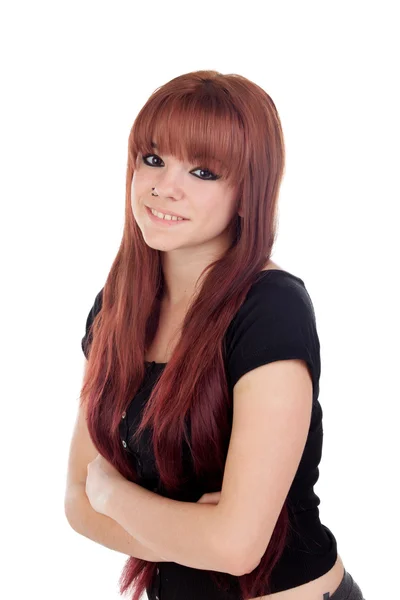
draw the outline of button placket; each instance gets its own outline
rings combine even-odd
[[[156,588],[156,593],[155,600],[160,600],[160,594],[161,596],[160,589],[160,570],[157,566]]]
[[[153,600],[160,600],[161,592],[160,571],[160,569],[157,565],[156,574],[152,583],[151,590],[149,596],[150,597],[155,599]]]
[[[137,464],[138,469],[138,474],[142,477],[142,463],[137,452],[132,451],[127,442],[128,438],[129,431],[129,427],[126,410],[122,414],[119,429],[120,433],[120,437],[122,445],[128,454],[132,456]]]
[[[125,410],[122,414],[120,424],[120,436],[123,447],[127,450],[128,450],[126,439],[127,439],[128,427],[126,416],[126,412]]]

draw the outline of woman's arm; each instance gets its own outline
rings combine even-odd
[[[69,488],[68,493],[65,499],[65,513],[70,526],[78,533],[108,548],[127,555],[151,562],[166,562],[166,559],[162,558],[146,547],[133,537],[118,523],[108,516],[98,513],[92,508],[85,492],[85,483],[77,483]]]
[[[100,458],[95,460],[89,474],[90,501],[96,510],[112,518],[132,535],[155,552],[163,555],[168,561],[193,568],[218,571],[237,575],[239,570],[242,575],[242,567],[237,558],[238,551],[227,543],[228,520],[221,506],[208,502],[196,503],[171,499],[154,493],[139,485],[118,476],[113,476],[113,468]],[[110,476],[109,489],[101,480]],[[99,492],[105,485],[107,493],[102,496]]]

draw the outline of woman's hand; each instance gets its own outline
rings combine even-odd
[[[118,482],[126,480],[113,465],[106,460],[102,455],[98,454],[94,460],[88,464],[87,468],[86,489],[85,487],[86,494],[92,507],[96,512],[107,515],[107,506],[110,496],[113,491],[115,486]]]
[[[221,496],[221,492],[214,492],[212,493],[207,493],[203,494],[199,500],[198,499],[197,503],[202,503],[219,504],[220,496]]]

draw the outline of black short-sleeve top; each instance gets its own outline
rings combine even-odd
[[[291,522],[294,532],[271,576],[271,594],[302,585],[323,575],[333,567],[337,558],[337,545],[335,537],[328,527],[321,523],[319,516],[320,499],[313,489],[319,477],[319,464],[321,460],[323,439],[322,410],[319,400],[319,382],[321,370],[320,346],[313,303],[302,279],[287,271],[273,269],[259,272],[240,308],[229,325],[225,335],[225,367],[228,386],[231,393],[236,382],[247,372],[264,364],[279,360],[298,358],[306,361],[313,383],[313,401],[310,428],[301,460],[288,494],[291,511]],[[166,496],[160,485],[149,436],[144,432],[137,446],[133,447],[130,441],[131,435],[139,423],[142,411],[158,376],[166,363],[147,362],[145,380],[122,417],[120,427],[121,443],[135,467],[143,487]],[[158,563],[157,577],[147,592],[150,600],[162,599],[221,600],[221,591],[216,588],[208,573],[172,562]],[[85,334],[80,344],[87,358],[91,339],[91,325],[102,304],[102,290],[99,291],[87,317]],[[207,491],[194,486],[188,488],[182,500],[196,502]],[[232,587],[226,598],[230,600],[241,600],[236,576],[230,575]]]

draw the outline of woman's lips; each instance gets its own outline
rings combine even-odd
[[[150,209],[156,210],[155,211],[163,214],[167,214],[172,216],[179,217],[183,219],[188,220],[188,219],[172,211],[161,210],[160,208],[156,207],[152,207],[148,206],[149,210]]]
[[[173,226],[180,225],[184,223],[190,219],[174,220],[166,219],[162,219],[158,217],[151,212],[150,208],[146,206],[146,209],[148,214],[151,221],[156,224],[162,226]]]

